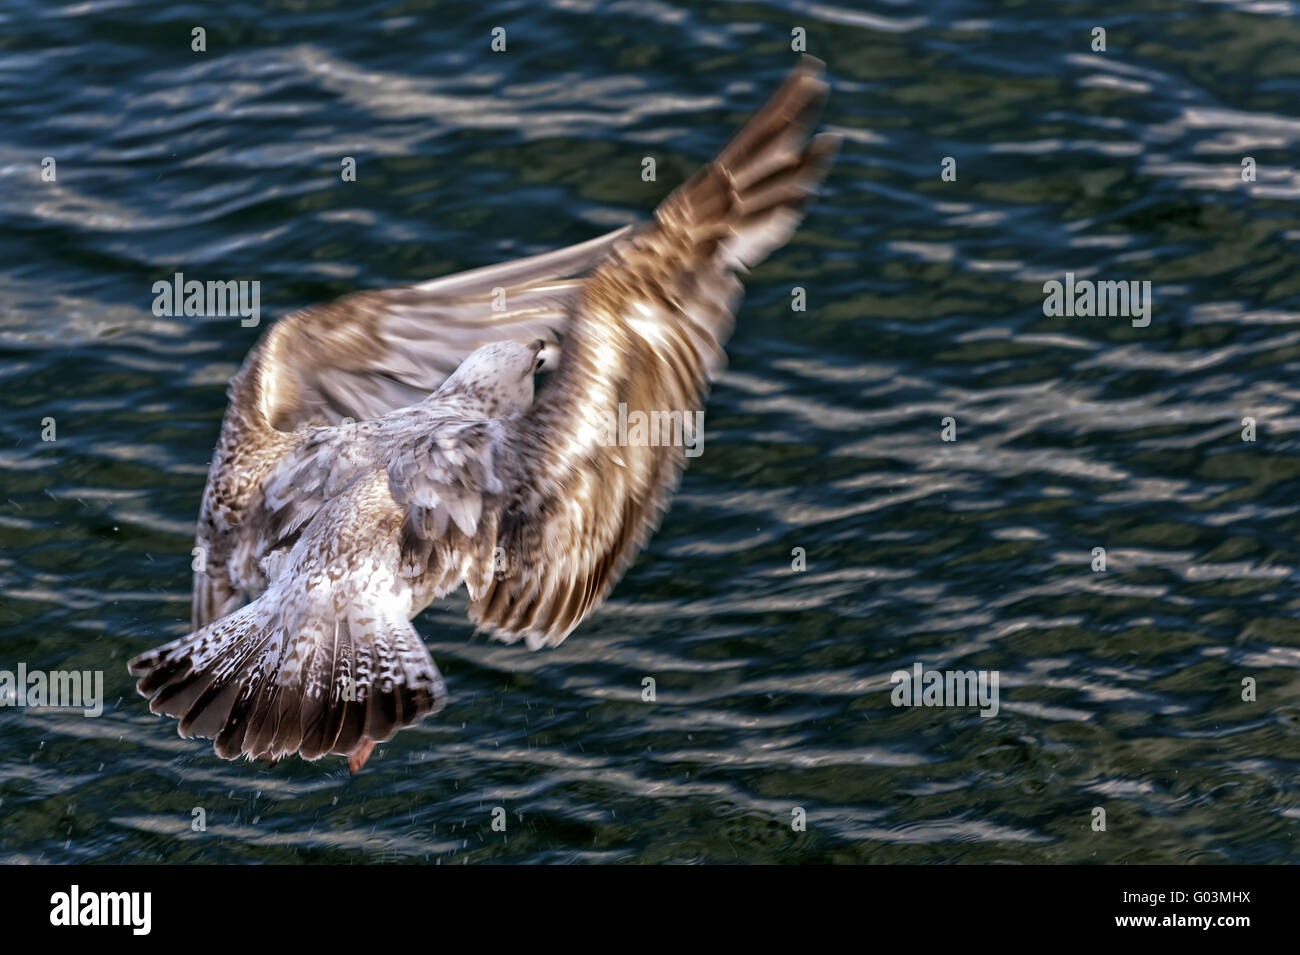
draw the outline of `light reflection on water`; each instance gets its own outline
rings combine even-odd
[[[108,696],[104,717],[0,710],[0,857],[10,861],[449,861],[1294,862],[1300,669],[1296,619],[1297,342],[1296,20],[1251,4],[1020,7],[994,4],[617,4],[601,14],[568,2],[508,12],[509,55],[487,52],[496,13],[472,4],[343,7],[233,6],[212,21],[206,57],[188,52],[189,17],[134,3],[23,6],[0,35],[0,477],[0,667],[103,669]],[[231,320],[155,318],[151,283],[178,270],[219,279],[259,279],[269,313],[578,241],[641,215],[715,150],[787,68],[790,24],[801,23],[836,84],[825,122],[847,139],[826,191],[791,245],[751,275],[727,370],[708,405],[706,440],[661,531],[606,605],[557,651],[534,654],[473,639],[460,600],[429,610],[418,623],[453,692],[441,716],[396,738],[354,779],[342,763],[225,764],[148,713],[124,669],[129,656],[186,630],[192,528],[229,378],[258,333]],[[929,668],[998,670],[1000,716],[889,705],[889,674],[919,661]],[[1041,283],[1065,274],[1153,282],[1153,323],[1044,317]],[[1089,830],[1096,805],[1107,807],[1111,839]],[[496,805],[509,809],[508,840],[489,828]],[[1108,24],[1108,53],[1087,49],[1096,24]],[[39,158],[57,156],[58,182],[41,183]],[[342,155],[358,158],[357,183],[338,180]],[[791,286],[808,290],[808,312],[789,311]],[[644,155],[658,157],[659,182],[640,181]],[[957,158],[957,182],[939,179],[941,157]],[[58,420],[57,442],[38,440],[43,417]],[[209,819],[201,841],[189,828],[196,805]],[[790,831],[794,806],[808,810],[808,832]],[[945,416],[958,422],[955,444],[938,440]],[[1258,703],[1241,702],[1242,679],[1257,680]],[[1242,418],[1257,420],[1258,441],[1241,441]],[[657,702],[641,702],[644,677],[656,678]],[[1256,159],[1257,180],[1241,182],[1243,156]],[[790,571],[793,548],[806,550],[807,572]],[[1107,548],[1106,573],[1091,570],[1095,547]]]

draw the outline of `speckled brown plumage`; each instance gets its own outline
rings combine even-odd
[[[722,153],[662,203],[652,221],[561,251],[403,289],[361,293],[287,317],[268,331],[236,376],[201,511],[198,538],[208,565],[194,576],[193,633],[131,661],[153,711],[179,717],[181,734],[212,737],[219,756],[277,759],[295,751],[308,759],[339,752],[359,769],[375,744],[439,708],[446,695],[440,675],[409,621],[430,602],[465,584],[473,621],[501,640],[525,639],[530,648],[558,645],[606,595],[657,525],[686,463],[683,447],[610,446],[592,422],[622,404],[631,412],[699,410],[722,362],[741,288],[736,274],[789,239],[836,146],[834,136],[807,137],[825,90],[818,62],[806,58]],[[543,343],[558,339],[564,347],[554,378],[534,402],[533,375]]]

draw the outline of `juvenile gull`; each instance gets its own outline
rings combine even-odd
[[[826,91],[819,62],[806,57],[717,158],[667,197],[649,222],[558,251],[398,289],[363,292],[292,314],[268,329],[231,382],[228,407],[203,499],[196,539],[204,562],[194,576],[191,634],[137,657],[128,664],[153,712],[179,718],[180,735],[212,738],[222,758],[345,755],[356,772],[377,744],[442,707],[447,691],[411,620],[430,603],[464,584],[477,627],[504,641],[525,640],[531,649],[558,645],[601,602],[658,524],[686,461],[682,446],[612,446],[592,423],[615,410],[695,413],[722,363],[741,287],[736,274],[788,241],[838,144],[833,135],[808,136]],[[534,402],[534,373],[553,358],[561,343],[553,377]]]

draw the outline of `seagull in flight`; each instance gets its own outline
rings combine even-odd
[[[400,288],[360,292],[291,314],[266,330],[236,375],[201,505],[196,542],[202,559],[193,581],[192,632],[129,661],[152,712],[177,718],[181,736],[210,738],[223,759],[345,756],[356,773],[377,745],[443,707],[447,693],[443,678],[411,622],[427,605],[464,585],[472,622],[498,640],[556,647],[601,603],[659,523],[685,464],[684,448],[656,442],[618,443],[596,424],[615,410],[696,413],[722,365],[742,287],[737,275],[787,242],[839,145],[836,135],[810,135],[827,90],[820,62],[807,56],[718,156],[661,202],[652,219],[564,249]],[[545,367],[550,378],[535,397],[533,376]]]

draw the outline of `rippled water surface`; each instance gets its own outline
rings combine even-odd
[[[9,861],[1252,862],[1296,862],[1300,752],[1300,440],[1300,12],[1290,3],[639,2],[142,4],[126,0],[0,7],[0,667],[103,670],[107,706],[97,720],[58,710],[0,709],[0,857]],[[604,606],[557,651],[534,653],[473,638],[461,601],[434,607],[417,620],[453,694],[445,712],[388,743],[356,778],[341,761],[227,764],[150,713],[125,670],[128,657],[187,631],[193,525],[230,377],[259,332],[231,318],[155,318],[151,285],[179,270],[203,279],[259,279],[267,317],[355,290],[409,282],[585,239],[640,216],[717,149],[790,67],[793,27],[827,64],[834,88],[824,121],[845,139],[826,189],[792,243],[751,274],[725,372],[708,406],[706,441],[659,533]],[[1001,712],[891,706],[889,674],[914,665],[998,671]],[[1065,275],[1152,283],[1153,319],[1044,317],[1042,283]],[[341,156],[357,158],[357,182],[340,181]],[[507,53],[490,52],[492,27],[507,28]],[[192,27],[206,27],[207,53],[190,51]],[[645,155],[657,157],[658,182],[641,181]],[[806,289],[807,311],[791,311],[791,287]],[[57,159],[57,181],[41,181],[44,156]],[[644,678],[657,680],[657,702],[641,701]],[[940,179],[942,158],[956,159],[956,181]]]

